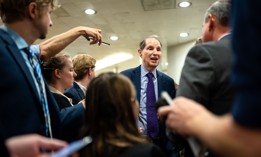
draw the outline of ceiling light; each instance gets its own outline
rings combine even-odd
[[[179,3],[178,2],[178,6],[182,8],[186,8],[190,6],[191,6],[192,3],[188,1],[184,1]]]
[[[182,32],[181,34],[180,32],[180,37],[188,37],[189,34],[186,32]]]
[[[118,41],[118,36],[110,36],[110,40],[116,41],[117,39]]]
[[[91,15],[96,14],[96,11],[92,9],[86,9],[85,12],[87,15]]]
[[[123,62],[132,58],[133,58],[133,55],[129,53],[116,53],[118,54],[111,55],[106,57],[102,59],[97,61],[95,68],[95,70],[99,70],[113,65],[119,63]]]

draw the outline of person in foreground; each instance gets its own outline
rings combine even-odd
[[[4,74],[4,77],[0,77],[1,94],[0,95],[1,100],[0,107],[0,122],[2,137],[3,141],[17,135],[30,134],[34,133],[51,138],[62,138],[60,130],[73,126],[74,123],[83,117],[84,111],[84,107],[79,105],[66,110],[59,111],[58,107],[53,97],[47,87],[39,69],[40,69],[40,59],[42,55],[47,57],[51,55],[51,53],[43,53],[48,51],[41,51],[41,53],[31,48],[31,44],[37,39],[43,39],[46,37],[48,30],[52,25],[52,23],[50,15],[55,5],[55,0],[0,0],[0,15],[4,25],[0,27],[0,73]],[[72,35],[72,39],[76,39],[79,35],[78,33],[74,36],[75,29],[59,36],[60,39],[68,35]],[[92,35],[98,36],[97,37],[96,43],[101,41],[101,33],[97,29],[96,33],[92,31]],[[54,45],[46,44],[43,48],[48,49]],[[57,42],[57,38],[48,41],[50,43]],[[61,51],[53,51],[57,53]]]
[[[213,3],[207,10],[205,14],[203,25],[202,34],[202,39],[203,43],[196,45],[190,49],[186,57],[184,65],[182,70],[179,87],[176,96],[182,96],[193,100],[205,106],[209,110],[215,114],[220,115],[224,115],[230,111],[233,99],[234,93],[231,83],[230,79],[232,60],[233,55],[231,45],[231,37],[230,20],[231,4],[229,0],[220,0]],[[186,157],[192,156],[191,152],[192,153],[186,144],[184,153]],[[208,153],[208,157],[216,157],[217,155],[210,151],[206,152],[207,155]]]
[[[171,129],[187,137],[190,136],[196,137],[213,150],[223,156],[232,157],[261,157],[261,101],[261,94],[260,90],[261,84],[260,80],[261,76],[260,70],[256,68],[261,66],[260,58],[261,59],[260,47],[259,49],[261,32],[260,27],[261,19],[253,19],[259,11],[261,6],[261,1],[237,0],[232,0],[232,43],[235,56],[232,77],[232,82],[236,89],[236,93],[231,113],[224,116],[217,116],[211,113],[201,105],[187,98],[179,97],[173,100],[173,106],[163,107],[159,109],[160,116],[167,116],[166,125]]]
[[[137,156],[148,157],[164,157],[163,152],[156,146],[150,143],[146,143],[144,139],[140,135],[137,128],[138,112],[138,103],[136,99],[136,94],[135,89],[130,80],[125,76],[121,74],[111,73],[110,72],[101,74],[97,77],[91,80],[87,91],[85,100],[89,107],[86,107],[85,120],[82,135],[85,136],[90,136],[94,139],[92,143],[80,152],[81,157],[129,157]]]

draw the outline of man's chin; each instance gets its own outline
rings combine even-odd
[[[150,67],[157,68],[158,64],[159,63],[152,63],[151,62]]]
[[[159,62],[151,62],[151,66],[153,66],[157,67],[159,64]]]
[[[46,37],[46,35],[42,35],[44,34],[40,35],[39,39],[45,39]]]

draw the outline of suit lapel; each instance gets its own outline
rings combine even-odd
[[[77,83],[74,82],[74,86],[80,98],[80,99],[84,99],[84,94],[82,90]]]
[[[132,75],[131,74],[131,79],[133,82],[133,83],[135,86],[137,93],[136,92],[137,97],[137,100],[140,101],[140,97],[141,85],[141,66],[138,66],[138,67],[134,69]]]
[[[157,79],[158,91],[158,98],[162,97],[161,96],[162,88],[162,83],[163,85],[162,81],[163,83],[162,78],[162,73],[157,70],[156,71],[157,75]]]
[[[23,57],[20,52],[20,51],[17,47],[14,42],[6,33],[6,32],[1,30],[1,34],[3,35],[3,39],[6,40],[7,44],[7,49],[8,51],[14,59],[17,64],[19,67],[21,71],[24,75],[25,79],[27,80],[31,87],[37,97],[39,97],[37,93],[38,93],[36,87],[34,83],[34,81],[28,68],[25,62]]]

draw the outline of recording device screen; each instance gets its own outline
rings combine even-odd
[[[52,154],[51,157],[67,157],[78,151],[86,146],[92,142],[92,138],[89,136],[87,136],[82,139],[75,141],[71,143],[66,147]]]

